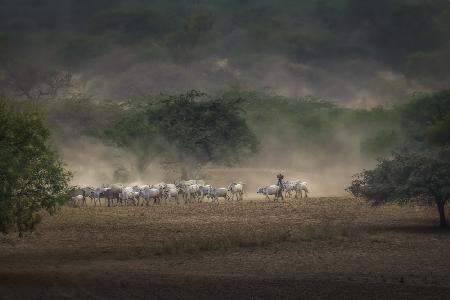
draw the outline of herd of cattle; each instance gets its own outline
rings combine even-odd
[[[152,204],[159,204],[163,201],[167,202],[174,201],[179,204],[182,199],[185,203],[200,202],[207,198],[214,202],[219,202],[219,197],[228,200],[243,200],[244,194],[244,183],[238,182],[233,182],[227,187],[215,187],[206,183],[202,180],[185,180],[175,183],[166,183],[162,182],[154,185],[141,185],[125,186],[119,183],[97,188],[89,187],[73,187],[72,191],[71,206],[87,206],[87,199],[89,199],[94,206],[102,206],[102,198],[105,206],[124,205],[142,206]],[[276,185],[272,185],[258,188],[257,193],[263,194],[270,200],[269,196],[273,195],[276,201],[284,193],[285,197],[291,197],[293,192],[296,199],[297,197],[303,198],[303,191],[307,197],[308,190],[306,182],[297,181],[284,181],[282,186]]]

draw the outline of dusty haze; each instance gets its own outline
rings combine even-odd
[[[368,168],[374,165],[375,161],[366,159],[360,152],[358,138],[352,140],[348,138],[345,148],[338,150],[333,157],[329,157],[319,151],[312,153],[305,153],[288,144],[279,144],[276,140],[269,142],[265,139],[262,148],[258,154],[235,167],[230,167],[207,165],[193,173],[192,178],[202,179],[209,183],[219,187],[226,187],[232,182],[243,182],[246,186],[246,194],[256,196],[256,188],[262,186],[276,184],[276,175],[281,172],[287,180],[299,179],[307,182],[310,190],[310,196],[335,196],[346,195],[345,189],[350,183],[353,175],[364,168]],[[108,145],[95,138],[81,136],[69,143],[58,143],[57,147],[68,168],[73,174],[72,184],[83,186],[100,186],[120,181],[127,184],[152,184],[163,181],[172,182],[181,179],[178,169],[165,168],[157,158],[152,160],[141,174],[136,167],[137,160],[132,153],[123,149]],[[125,172],[127,180],[121,180],[115,175],[118,170]]]

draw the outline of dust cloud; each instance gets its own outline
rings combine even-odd
[[[290,97],[314,96],[334,101],[345,106],[370,107],[399,103],[408,98],[412,92],[427,92],[436,88],[408,78],[403,74],[378,61],[361,59],[356,59],[339,62],[319,63],[295,62],[283,56],[258,54],[253,56],[240,56],[236,57],[213,55],[188,63],[177,63],[166,61],[135,62],[133,54],[121,49],[99,59],[86,70],[74,75],[77,79],[75,92],[100,99],[121,99],[158,93],[179,93],[194,89],[210,93],[230,89],[253,90],[269,90],[280,95]],[[121,70],[113,73],[106,71],[107,68]]]
[[[161,165],[157,162],[150,163],[145,169],[144,173],[140,172],[137,167],[137,158],[129,153],[125,150],[111,145],[107,145],[101,141],[95,138],[78,136],[73,141],[62,143],[57,143],[57,148],[68,170],[70,170],[73,176],[71,184],[81,186],[99,186],[106,185],[117,182],[130,183],[158,182],[164,179],[164,171]]]
[[[257,187],[276,184],[276,175],[280,173],[284,174],[286,180],[299,180],[306,181],[310,192],[309,196],[317,197],[326,196],[346,196],[345,188],[350,184],[353,175],[364,168],[368,168],[374,165],[375,161],[364,158],[360,151],[358,138],[346,139],[345,148],[337,149],[334,157],[329,157],[318,149],[310,153],[298,149],[292,144],[279,142],[275,136],[269,143],[266,136],[261,152],[235,167],[227,167],[208,164],[199,169],[190,169],[191,179],[204,179],[207,183],[220,187],[225,187],[234,182],[244,182],[247,197],[255,198]],[[71,142],[58,143],[57,147],[60,154],[67,167],[73,174],[72,184],[80,186],[102,186],[117,182],[131,185],[138,184],[152,184],[163,181],[168,182],[174,182],[181,179],[179,169],[175,168],[169,168],[158,158],[148,159],[148,165],[143,168],[138,166],[138,159],[128,151],[111,145],[107,145],[98,139],[80,136]]]

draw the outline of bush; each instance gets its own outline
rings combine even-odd
[[[445,206],[449,199],[450,195],[450,149],[446,148],[437,152],[431,151],[420,153],[404,152],[406,153],[395,153],[393,159],[384,159],[380,160],[376,168],[372,170],[366,170],[356,176],[356,178],[347,190],[356,197],[363,197],[370,201],[376,205],[391,202],[398,202],[403,203],[414,200],[420,201],[428,203],[433,203],[437,206],[440,219],[440,225],[445,228],[447,224],[445,212]]]
[[[37,112],[30,109],[19,111],[14,109],[3,101],[0,101],[0,232],[5,233],[12,230],[18,230],[20,234],[33,228],[41,219],[39,212],[43,209],[51,213],[57,208],[58,204],[63,204],[67,199],[67,190],[70,174],[64,170],[60,161],[57,156],[48,146],[49,131],[44,125],[42,116]]]

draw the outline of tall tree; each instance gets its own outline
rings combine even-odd
[[[227,165],[234,165],[249,155],[256,152],[258,148],[258,142],[256,137],[250,129],[242,115],[243,111],[240,106],[243,100],[241,97],[233,100],[220,98],[212,98],[196,91],[192,91],[185,94],[170,96],[158,103],[151,105],[144,111],[125,118],[114,129],[107,131],[110,137],[121,145],[133,150],[141,156],[143,160],[156,156],[162,157],[167,161],[172,161],[181,167],[182,176],[186,178],[188,174],[188,169],[194,169],[209,162]],[[139,162],[145,165],[145,161]]]

